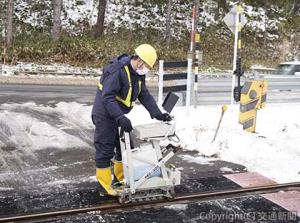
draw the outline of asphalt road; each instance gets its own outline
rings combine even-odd
[[[86,104],[92,104],[95,97],[96,87],[92,86],[73,86],[51,85],[32,85],[0,84],[0,104],[7,103],[20,103],[29,101],[33,101],[38,104],[50,104],[62,101],[68,102],[73,101]],[[209,79],[205,79],[199,79],[197,100],[198,105],[219,104],[226,104],[230,103],[232,93],[231,92],[231,78],[213,78]],[[300,102],[300,78],[292,77],[275,77],[273,78],[265,78],[269,83],[269,87],[267,95],[267,102],[273,103],[292,102]],[[157,98],[158,92],[158,87],[149,87],[150,91],[155,98]],[[184,95],[184,93],[180,93],[180,95]],[[242,83],[245,81],[243,78]]]

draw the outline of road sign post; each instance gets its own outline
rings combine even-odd
[[[234,34],[234,47],[233,66],[232,87],[232,91],[235,97],[231,97],[231,106],[232,106],[234,102],[233,100],[239,101],[239,97],[241,88],[240,83],[240,76],[242,75],[241,62],[241,31],[242,27],[246,24],[247,21],[245,16],[242,14],[243,8],[239,5],[235,5],[230,11],[224,18],[223,20],[229,28]],[[239,77],[238,78],[238,85],[239,86],[235,87],[235,76]]]

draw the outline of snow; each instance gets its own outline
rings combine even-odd
[[[105,17],[105,25],[111,29],[109,30],[115,32],[120,28],[124,28],[134,30],[139,27],[148,28],[164,31],[166,19],[165,15],[166,3],[160,5],[149,2],[142,1],[139,3],[135,1],[127,1],[112,0],[107,2]],[[63,9],[61,19],[63,29],[73,34],[78,34],[86,29],[85,25],[90,25],[91,27],[96,24],[98,9],[98,1],[92,0],[75,1],[71,0],[65,0],[63,3]],[[19,20],[34,27],[44,28],[48,26],[49,20],[51,20],[52,14],[51,10],[52,5],[50,0],[43,1],[43,5],[45,9],[43,12],[37,10],[27,2],[23,0],[17,0],[15,14]],[[175,38],[186,38],[185,32],[191,29],[192,3],[177,0],[173,2],[171,18],[171,35]],[[202,26],[199,26],[199,31],[204,31],[206,27],[217,24],[223,18],[215,18],[217,4],[213,1],[200,2],[199,22]],[[257,18],[265,17],[265,10],[261,9],[255,9],[250,6],[246,6],[246,13],[250,16],[259,17]],[[265,25],[264,21],[253,21],[253,28],[259,27],[259,29],[264,29]],[[274,21],[269,19],[268,25],[274,24],[277,25]],[[234,1],[229,1],[229,5],[233,5]]]
[[[300,61],[296,60],[294,61],[292,61],[280,63],[280,64],[285,65],[290,65],[288,64],[293,65],[300,65]]]
[[[214,164],[210,162],[208,162],[210,161],[206,158],[199,156],[201,157],[195,157],[188,155],[181,155],[180,157],[184,160],[189,162],[190,163],[196,163],[202,165],[208,165],[210,166]],[[213,161],[216,159],[209,159]]]
[[[235,171],[228,167],[223,167],[219,169],[223,172],[235,172]]]
[[[206,156],[218,154],[219,159],[243,165],[247,167],[249,171],[255,171],[280,183],[289,182],[300,181],[300,119],[299,115],[300,109],[300,104],[268,104],[266,108],[258,111],[258,116],[256,133],[250,133],[242,130],[242,126],[238,122],[238,114],[239,108],[237,105],[225,113],[218,135],[214,143],[211,142],[213,138],[221,112],[221,106],[200,106],[196,109],[191,108],[188,116],[185,108],[179,107],[172,111],[177,123],[176,130],[177,134],[181,140],[180,145],[187,150],[194,150]],[[150,116],[145,115],[140,115],[148,113],[141,107],[135,107],[129,116],[134,125],[151,122]],[[193,157],[184,157],[194,162],[203,162],[203,160]]]
[[[178,211],[185,210],[187,209],[188,205],[189,204],[175,204],[173,205],[165,206],[165,208]]]
[[[102,70],[98,68],[82,67],[76,67],[65,64],[52,63],[51,65],[44,65],[32,63],[25,63],[21,62],[13,65],[0,64],[0,75],[7,76],[11,76],[19,74],[25,74],[30,77],[34,77],[39,76],[37,77],[62,78],[72,77],[83,78],[93,78],[102,74]]]
[[[5,191],[14,190],[14,188],[8,187],[0,187],[0,191]]]
[[[80,139],[72,135],[68,134],[65,130],[69,128],[88,127],[92,128],[92,123],[86,124],[90,122],[90,116],[86,117],[81,114],[88,114],[91,109],[77,103],[58,103],[55,108],[48,106],[38,105],[32,102],[21,104],[4,104],[0,106],[1,111],[0,116],[0,134],[6,135],[6,138],[0,144],[11,144],[16,146],[19,148],[26,148],[31,151],[49,148],[54,148],[58,149],[71,148],[90,147]],[[43,121],[39,117],[43,117],[50,120],[53,119],[53,123]],[[69,112],[70,109],[72,113]]]
[[[96,176],[92,175],[94,176],[90,176],[82,178],[82,182],[96,182],[97,181]]]
[[[52,186],[53,185],[57,185],[70,184],[74,183],[74,181],[68,180],[55,180],[57,181],[48,182],[47,185]]]
[[[211,161],[218,159],[240,164],[246,166],[249,171],[257,172],[280,183],[300,181],[300,104],[267,104],[266,108],[258,111],[256,133],[250,133],[242,130],[242,126],[238,122],[238,116],[239,106],[237,105],[225,112],[216,140],[211,143],[221,114],[221,106],[198,106],[197,109],[190,108],[187,114],[185,107],[176,107],[172,113],[176,122],[176,133],[180,139],[180,145],[186,150],[198,151],[201,156],[192,157],[187,155],[182,157],[185,161],[209,165]],[[29,154],[36,150],[46,149],[50,147],[62,150],[70,147],[79,148],[87,148],[91,147],[86,143],[87,139],[92,140],[90,134],[85,133],[86,130],[92,131],[94,127],[90,117],[92,106],[77,103],[60,102],[53,106],[39,105],[31,102],[22,104],[1,104],[0,109],[0,147],[10,144],[15,145],[22,150],[26,149]],[[157,122],[151,119],[144,107],[137,105],[128,116],[134,125]],[[68,129],[80,129],[82,133],[80,137],[69,134]],[[43,117],[51,121],[44,122],[38,117]],[[1,157],[5,160],[5,154],[1,151]],[[224,168],[220,171],[234,171]],[[214,155],[212,159],[208,157]]]
[[[281,22],[285,20],[285,18],[277,16],[274,18],[269,18],[265,9],[260,7],[256,8],[250,5],[244,5],[244,11],[245,15],[249,18],[247,24],[245,25],[255,31],[260,31],[264,32],[266,29],[271,30],[278,30],[278,26],[279,27]],[[277,39],[280,37],[277,35],[271,35],[269,32],[268,34],[271,40],[272,39]],[[278,12],[281,11],[273,6],[272,10]]]

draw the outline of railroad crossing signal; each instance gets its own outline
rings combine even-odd
[[[257,111],[257,110],[265,107],[266,98],[268,85],[268,82],[263,80],[255,80],[253,81],[249,81],[245,82],[245,83],[241,90],[240,110],[239,119],[239,123],[243,125],[243,129],[250,132],[255,132],[256,127]]]

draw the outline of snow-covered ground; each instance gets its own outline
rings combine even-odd
[[[217,153],[219,155],[219,159],[236,163],[246,166],[249,171],[255,171],[280,183],[300,181],[300,104],[268,104],[266,108],[258,111],[258,116],[256,133],[250,133],[242,130],[242,126],[238,122],[238,116],[239,108],[237,104],[233,109],[228,109],[224,116],[215,142],[211,144],[221,113],[221,106],[200,106],[196,109],[190,109],[188,116],[185,108],[179,107],[174,110],[173,115],[175,116],[177,124],[177,133],[181,141],[181,146],[188,150],[195,150],[204,155],[207,156]],[[151,121],[151,120],[142,107],[136,107],[129,116],[135,125]],[[202,160],[195,160],[195,162],[205,162]]]
[[[178,107],[171,113],[175,116],[177,133],[180,139],[180,145],[187,150],[195,150],[206,156],[197,158],[185,157],[193,162],[209,163],[212,159],[219,159],[236,163],[246,166],[249,171],[255,171],[280,183],[300,181],[300,104],[267,104],[266,108],[258,111],[257,132],[253,134],[242,130],[242,126],[238,122],[238,114],[239,108],[237,104],[225,113],[218,135],[214,143],[211,143],[221,114],[221,106],[200,106],[196,109],[190,108],[188,116],[185,108]],[[77,138],[64,129],[75,127],[85,131],[94,129],[90,119],[91,106],[74,102],[70,103],[62,102],[54,106],[37,105],[33,102],[21,104],[1,104],[0,109],[0,139],[4,139],[12,145],[18,145],[22,151],[29,149],[28,153],[32,153],[36,150],[46,149],[50,146],[61,150],[65,147],[75,145],[81,147],[88,147],[86,140],[87,135],[81,135]],[[128,116],[134,125],[153,122],[145,109],[141,106],[136,106]],[[218,153],[218,158],[206,157]],[[5,142],[0,142],[0,147],[3,147]],[[5,157],[4,150],[0,156]]]

